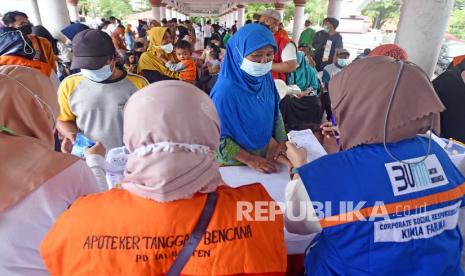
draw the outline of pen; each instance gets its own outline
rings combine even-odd
[[[335,133],[334,129],[332,131],[335,138],[336,138],[336,142],[338,146],[339,144],[339,135],[336,135],[336,131]],[[334,127],[338,126],[336,124],[336,123],[334,115],[332,115],[331,118],[331,122]]]

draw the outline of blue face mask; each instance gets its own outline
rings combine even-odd
[[[325,25],[323,27],[324,32],[328,33],[329,31],[329,27]]]
[[[106,65],[101,68],[96,70],[82,69],[81,68],[81,73],[87,78],[93,81],[97,82],[101,82],[106,80],[112,75],[112,71],[110,65]]]
[[[257,77],[263,76],[270,72],[272,68],[272,61],[267,63],[259,63],[253,62],[245,58],[244,58],[240,67],[241,70],[252,76]]]
[[[271,61],[267,63],[259,63],[253,62],[243,57],[238,48],[236,46],[236,49],[243,60],[241,65],[240,68],[242,70],[248,74],[252,76],[257,77],[263,76],[270,72],[272,68],[272,61]]]

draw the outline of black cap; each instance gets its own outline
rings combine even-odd
[[[94,70],[99,69],[105,65],[109,58],[115,54],[115,49],[111,37],[105,32],[93,29],[89,29],[78,33],[72,40],[73,58],[71,66],[71,69],[85,69]]]

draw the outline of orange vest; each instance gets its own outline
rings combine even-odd
[[[185,68],[184,71],[181,72],[179,76],[180,78],[180,80],[191,81],[195,81],[197,76],[196,69],[196,65],[194,60],[190,59],[188,60],[180,61],[184,64]]]
[[[50,77],[52,69],[48,64],[37,60],[31,60],[23,57],[17,56],[0,56],[0,65],[16,65],[28,67],[36,69],[40,71],[48,77]]]
[[[161,203],[140,197],[123,189],[114,189],[107,192],[81,197],[65,212],[60,217],[42,242],[40,248],[40,252],[46,266],[52,275],[162,275],[167,272],[176,257],[189,237],[201,213],[206,201],[206,194],[199,194],[190,199],[177,200],[173,202]],[[253,184],[237,188],[221,187],[217,190],[217,205],[209,225],[197,248],[183,270],[182,275],[283,275],[286,270],[286,254],[283,219],[281,214],[276,215],[275,219],[270,221],[258,220],[237,220],[238,210],[245,210],[236,206],[239,202],[254,203],[258,201],[275,204],[261,184]]]
[[[281,56],[282,52],[285,47],[290,41],[288,34],[285,30],[278,30],[274,35],[275,41],[277,45],[277,50],[275,54],[273,62],[276,63],[281,63],[282,61]],[[280,79],[287,83],[287,78],[286,73],[280,73],[272,71],[273,80],[274,79]]]

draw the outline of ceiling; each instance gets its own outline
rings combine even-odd
[[[291,0],[242,0],[239,2],[230,2],[226,0],[163,0],[163,2],[171,6],[175,6],[180,7],[188,14],[194,16],[204,16],[217,15],[236,6],[237,4],[258,3],[271,3],[280,2],[285,3]]]

